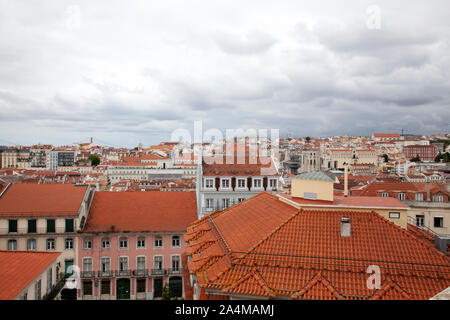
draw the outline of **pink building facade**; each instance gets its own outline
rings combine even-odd
[[[168,288],[172,296],[185,298],[184,289],[182,256],[185,250],[185,245],[182,237],[184,232],[178,233],[160,233],[84,234],[78,237],[78,260],[80,264],[80,286],[78,292],[78,299],[157,299],[162,297],[164,285]]]
[[[196,192],[153,192],[96,192],[94,197],[86,224],[77,235],[78,246],[77,253],[78,268],[76,276],[78,276],[77,299],[109,300],[124,299],[159,299],[165,297],[190,299],[186,294],[186,289],[190,293],[189,276],[185,260],[185,245],[183,237],[189,224],[197,219]]]

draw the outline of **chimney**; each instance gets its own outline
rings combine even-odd
[[[344,164],[344,196],[347,197],[348,195],[348,164]]]
[[[435,248],[444,254],[447,254],[447,247],[450,242],[450,236],[446,236],[437,234],[435,236]]]
[[[426,187],[426,191],[427,195],[426,194],[427,198],[426,201],[431,201],[430,194],[430,183],[427,177]]]
[[[348,217],[342,217],[341,220],[341,227],[340,229],[341,237],[350,237],[351,233],[351,227],[350,218]]]

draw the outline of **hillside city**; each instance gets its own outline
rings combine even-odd
[[[215,142],[162,142],[156,145],[139,144],[134,148],[121,148],[95,144],[95,139],[64,146],[46,144],[0,146],[0,300],[155,300],[179,299],[192,300],[259,299],[370,300],[419,300],[450,299],[450,134],[419,135],[381,132],[366,136],[288,137],[277,139],[262,137],[236,137]]]

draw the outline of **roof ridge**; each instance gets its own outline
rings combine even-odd
[[[322,274],[321,271],[318,271],[315,276],[311,279],[307,285],[306,285],[300,290],[294,293],[294,298],[296,294],[298,298],[302,296],[309,291],[315,286],[321,283],[322,284],[328,289],[330,293],[334,295],[337,299],[343,299],[343,296],[340,294],[338,292]]]

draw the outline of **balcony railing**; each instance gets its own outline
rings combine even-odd
[[[93,271],[81,271],[80,273],[80,277],[83,278],[91,278],[95,276],[95,272]]]
[[[181,274],[182,272],[183,271],[179,268],[177,269],[168,269],[168,273],[171,275],[177,274]]]
[[[151,275],[163,275],[167,274],[167,270],[165,269],[151,269]]]
[[[116,276],[130,276],[132,273],[130,269],[126,269],[124,270],[117,270],[115,273]]]
[[[113,271],[109,270],[107,271],[98,271],[97,276],[101,278],[102,277],[112,277],[114,275]]]

